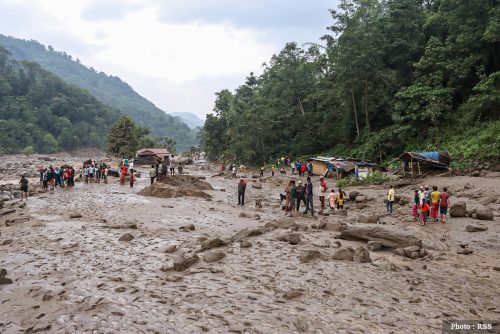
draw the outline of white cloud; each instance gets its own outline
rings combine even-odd
[[[67,52],[84,64],[109,74],[119,76],[142,95],[169,112],[187,111],[202,115],[212,109],[215,91],[225,88],[234,89],[250,71],[259,72],[262,63],[269,60],[272,54],[278,52],[285,40],[294,40],[294,36],[283,36],[277,38],[264,29],[248,24],[249,17],[241,18],[243,24],[237,24],[241,11],[231,19],[211,17],[197,19],[190,17],[183,20],[166,20],[165,14],[171,4],[173,11],[185,5],[193,6],[197,15],[203,15],[201,4],[192,1],[188,3],[179,0],[166,2],[153,0],[0,0],[0,33],[27,39],[35,39],[42,43]],[[261,7],[280,15],[282,7],[270,8]],[[324,31],[324,26],[318,26],[318,39]],[[305,6],[301,1],[295,1],[292,6]],[[286,27],[281,23],[281,33],[286,33]],[[288,20],[282,18],[280,22],[294,22],[293,18]],[[289,31],[302,30],[296,27],[290,26]],[[317,17],[323,17],[326,13],[320,12]],[[307,22],[314,22],[308,15]],[[290,16],[299,11],[292,10]]]

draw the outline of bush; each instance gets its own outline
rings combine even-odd
[[[338,188],[343,188],[351,186],[356,186],[368,184],[381,184],[385,182],[392,180],[390,177],[384,174],[379,171],[376,171],[364,178],[355,178],[350,176],[339,180],[335,183]]]

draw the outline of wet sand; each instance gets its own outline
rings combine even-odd
[[[0,285],[0,332],[9,333],[298,333],[440,333],[443,319],[500,319],[500,224],[499,177],[493,174],[488,177],[436,177],[423,180],[422,184],[449,186],[454,194],[450,201],[465,200],[469,207],[480,206],[483,199],[494,195],[496,202],[487,204],[495,214],[495,221],[480,221],[470,218],[450,218],[447,225],[433,223],[421,228],[411,218],[409,205],[395,205],[395,214],[385,215],[385,186],[347,188],[361,192],[370,200],[361,204],[349,203],[347,216],[335,214],[313,218],[298,213],[294,218],[298,226],[294,227],[301,240],[295,245],[277,239],[286,229],[268,227],[262,235],[245,238],[252,246],[245,248],[229,239],[244,228],[262,228],[269,222],[278,223],[284,216],[278,197],[288,177],[265,178],[265,182],[249,178],[245,207],[237,206],[237,180],[213,175],[217,172],[189,166],[185,169],[190,174],[204,176],[215,190],[206,191],[212,199],[185,197],[167,199],[141,196],[136,193],[149,184],[149,177],[138,178],[134,188],[119,185],[117,178],[109,177],[109,184],[78,184],[72,189],[43,194],[30,198],[24,208],[18,208],[19,200],[10,200],[4,204],[16,208],[16,212],[0,217],[0,268],[5,268],[13,284]],[[357,223],[358,215],[379,215],[383,224],[413,231],[425,239],[430,254],[420,260],[394,255],[390,249],[370,253],[371,263],[331,260],[337,240],[344,246],[359,247],[367,243],[335,239],[340,223]],[[195,251],[201,259],[183,271],[170,270],[179,252]],[[318,250],[322,257],[304,263],[298,259],[305,250]],[[203,241],[220,238],[226,246],[200,251]],[[226,256],[217,262],[205,262],[204,255],[219,250]],[[464,232],[467,224],[479,224],[489,227],[486,231],[472,233]],[[411,198],[414,185],[396,189],[396,193]],[[467,255],[456,254],[460,243],[467,243],[473,254]],[[6,227],[6,219],[30,217]],[[118,241],[127,232],[135,238],[130,241]],[[179,250],[165,254],[165,249],[175,244]],[[323,221],[328,223],[328,229],[314,228]],[[179,228],[194,224],[195,231]],[[262,202],[262,209],[255,206],[257,199]],[[81,218],[70,218],[70,214],[81,214]],[[463,189],[468,182],[471,189]]]

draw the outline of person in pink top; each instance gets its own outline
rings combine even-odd
[[[328,197],[329,204],[331,211],[333,211],[335,214],[335,208],[337,201],[337,196],[334,189],[332,189]]]

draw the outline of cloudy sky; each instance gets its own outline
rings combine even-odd
[[[301,44],[308,42],[317,42],[332,22],[328,9],[335,7],[336,0],[95,0],[0,0],[0,33],[24,39],[34,39],[46,45],[52,45],[56,50],[65,51],[86,65],[113,75],[119,76],[142,95],[167,112],[192,112],[203,118],[213,108],[214,92],[226,88],[233,89],[243,82],[249,72],[260,73],[262,63],[267,61],[289,41],[295,41]]]

